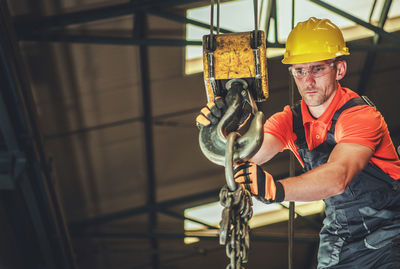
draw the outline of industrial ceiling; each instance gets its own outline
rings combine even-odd
[[[228,263],[224,247],[219,245],[215,233],[199,235],[200,241],[192,244],[184,244],[184,209],[217,201],[219,189],[225,184],[223,168],[208,161],[200,151],[194,119],[206,100],[202,73],[185,75],[185,45],[201,45],[200,40],[185,40],[186,23],[208,28],[209,24],[185,17],[187,9],[209,5],[209,1],[187,0],[36,0],[1,0],[0,43],[1,70],[0,109],[1,145],[0,194],[0,241],[0,268],[150,268],[225,268]],[[371,98],[384,116],[396,146],[400,141],[400,119],[397,115],[399,99],[400,33],[385,31],[385,25],[391,8],[397,1],[365,1],[379,15],[377,21],[368,21],[358,18],[356,10],[348,11],[332,5],[332,1],[310,0],[315,5],[345,18],[374,33],[372,37],[347,42],[351,51],[348,74],[341,84]],[[288,268],[288,222],[282,222],[253,229],[251,236],[251,250],[246,268]],[[323,217],[319,214],[307,217],[298,216],[295,221],[294,268],[315,268],[319,226]],[[260,107],[266,116],[281,110],[289,101],[290,80],[285,66],[280,63],[281,57],[268,58],[270,98]],[[276,177],[288,175],[289,154],[282,153],[264,167]],[[277,19],[276,0],[270,0],[267,20]],[[285,45],[276,40],[267,44],[267,48],[281,48]],[[295,1],[285,1],[288,9]],[[392,23],[400,22],[391,17]]]

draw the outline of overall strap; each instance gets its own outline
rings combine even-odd
[[[375,106],[369,98],[365,96],[356,97],[349,100],[341,107],[335,112],[332,118],[332,123],[330,128],[327,133],[327,142],[332,144],[336,144],[334,137],[336,123],[342,112],[349,108],[360,105],[367,105],[375,107]],[[307,148],[307,143],[305,138],[305,134],[302,116],[301,107],[301,103],[297,102],[295,105],[291,106],[292,116],[292,124],[293,132],[296,134],[297,138],[295,142],[299,148]]]
[[[295,133],[297,138],[295,142],[299,148],[307,148],[306,140],[305,138],[305,134],[302,116],[301,107],[301,103],[300,101],[292,106],[291,105],[292,117],[292,124],[293,132]]]
[[[341,107],[335,112],[332,118],[331,123],[332,121],[331,126],[327,134],[327,138],[330,142],[334,142],[334,135],[336,123],[342,112],[349,108],[356,106],[363,105],[367,105],[375,107],[375,105],[370,101],[368,97],[364,96],[360,96],[362,97],[357,97],[350,99]]]

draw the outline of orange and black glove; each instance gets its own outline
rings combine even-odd
[[[269,204],[275,202],[282,202],[285,196],[284,189],[281,183],[273,179],[272,175],[263,170],[260,166],[250,162],[245,162],[236,165],[234,171],[234,176],[235,182],[240,184],[246,189],[252,193],[252,195],[262,202]]]
[[[210,101],[206,106],[202,108],[199,115],[197,116],[196,121],[196,126],[199,128],[209,126],[210,124],[214,125],[217,124],[225,112],[226,108],[225,102],[224,102],[223,98],[217,96],[214,101]]]

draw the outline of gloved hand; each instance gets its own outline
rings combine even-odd
[[[226,106],[224,101],[222,97],[217,96],[214,101],[210,101],[206,106],[201,109],[200,113],[196,118],[196,126],[199,128],[203,127],[208,126],[211,124],[217,124],[223,115],[226,109]]]
[[[249,162],[246,162],[235,165],[234,176],[235,182],[241,184],[241,186],[245,188],[251,192],[254,197],[262,202],[269,204],[275,202],[282,202],[285,196],[284,189],[282,185],[279,181],[275,181],[271,175],[265,171],[259,166],[253,163]]]

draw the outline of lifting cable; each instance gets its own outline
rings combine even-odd
[[[293,263],[294,259],[293,260],[294,244],[294,230],[295,208],[295,203],[290,201],[289,206],[289,211],[288,234],[288,267],[289,269],[293,269],[294,267]],[[289,176],[294,178],[295,174],[295,158],[293,153],[290,153],[289,166]],[[291,75],[290,82],[289,93],[289,97],[290,105],[293,106],[294,104],[294,80],[292,76]],[[294,27],[295,15],[295,0],[292,0],[292,4],[291,25],[291,29],[295,28]]]
[[[255,35],[254,42],[254,47],[258,47],[258,37],[257,39],[258,33],[257,35],[258,31],[258,0],[253,0],[254,14],[254,19],[255,27],[254,31]]]

